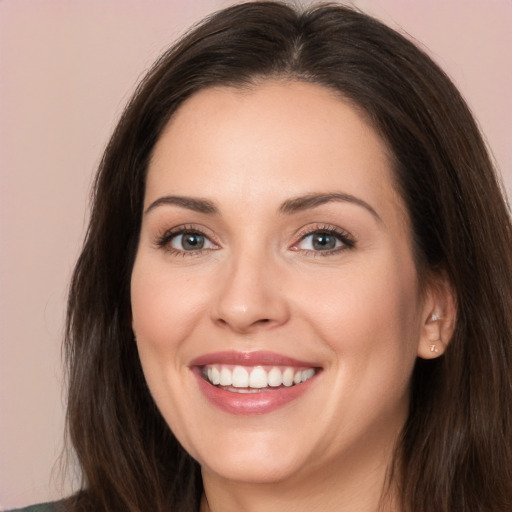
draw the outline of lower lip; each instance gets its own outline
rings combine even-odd
[[[202,392],[211,403],[220,409],[231,414],[242,415],[255,415],[269,413],[283,407],[303,395],[311,386],[318,374],[303,383],[289,387],[285,387],[252,393],[243,393],[231,392],[217,387],[211,384],[201,376],[199,368],[194,368],[193,372],[198,381],[199,387]]]

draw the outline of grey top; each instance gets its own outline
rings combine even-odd
[[[34,505],[23,508],[10,511],[11,512],[56,512],[57,510],[54,503],[46,503],[42,504]]]

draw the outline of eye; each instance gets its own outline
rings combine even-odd
[[[336,228],[323,228],[308,232],[302,235],[299,242],[291,248],[294,250],[300,250],[313,253],[323,253],[326,255],[349,249],[355,246],[355,242],[349,234]]]
[[[167,232],[157,240],[156,244],[158,247],[165,248],[172,253],[181,255],[199,253],[203,251],[218,249],[218,245],[212,242],[211,239],[202,232],[196,229],[184,228],[172,230]]]
[[[209,239],[203,234],[196,232],[184,232],[182,233],[173,235],[169,242],[171,247],[178,250],[188,251],[201,250],[207,248],[213,248],[213,245]]]
[[[317,232],[305,236],[301,241],[299,245],[299,248],[307,250],[320,251],[328,251],[336,249],[344,244],[332,233],[321,232]]]

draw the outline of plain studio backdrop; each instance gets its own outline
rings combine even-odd
[[[0,383],[0,509],[58,498],[72,490],[72,482],[61,482],[56,462],[62,449],[65,395],[62,389],[61,345],[68,282],[86,228],[89,187],[107,139],[134,87],[157,56],[189,26],[209,13],[235,2],[215,0],[0,0]],[[448,72],[470,104],[494,153],[510,196],[512,185],[512,0],[357,0],[351,3],[414,38]]]

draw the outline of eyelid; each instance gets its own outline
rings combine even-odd
[[[354,248],[357,242],[357,238],[339,226],[322,223],[318,224],[309,224],[296,231],[294,237],[297,241],[292,244],[289,250],[306,253],[310,253],[316,256],[325,256]],[[214,251],[221,248],[221,245],[214,233],[209,229],[204,226],[195,224],[181,224],[168,229],[164,229],[155,236],[154,244],[157,248],[164,249],[175,255],[188,256],[192,256],[207,252]],[[187,251],[178,249],[171,247],[169,242],[174,238],[180,235],[188,233],[195,233],[205,237],[216,247],[212,248],[203,248]],[[306,237],[319,233],[326,233],[334,236],[342,243],[341,247],[323,251],[307,249],[302,249],[298,246]]]
[[[155,236],[154,245],[158,248],[164,249],[173,254],[176,254],[184,256],[191,256],[210,251],[216,250],[221,247],[216,237],[210,230],[205,227],[192,224],[182,224],[168,229],[164,229]],[[177,249],[170,246],[170,243],[174,238],[184,234],[196,234],[206,237],[216,248],[204,248],[188,251]]]
[[[290,250],[307,252],[322,256],[331,254],[354,248],[356,246],[357,240],[354,236],[344,229],[340,228],[339,226],[328,224],[317,224],[315,225],[309,225],[302,228],[297,232],[296,236],[298,239],[292,246]],[[323,251],[317,251],[306,249],[301,249],[297,246],[307,237],[319,233],[326,233],[335,236],[343,245],[334,249]]]

